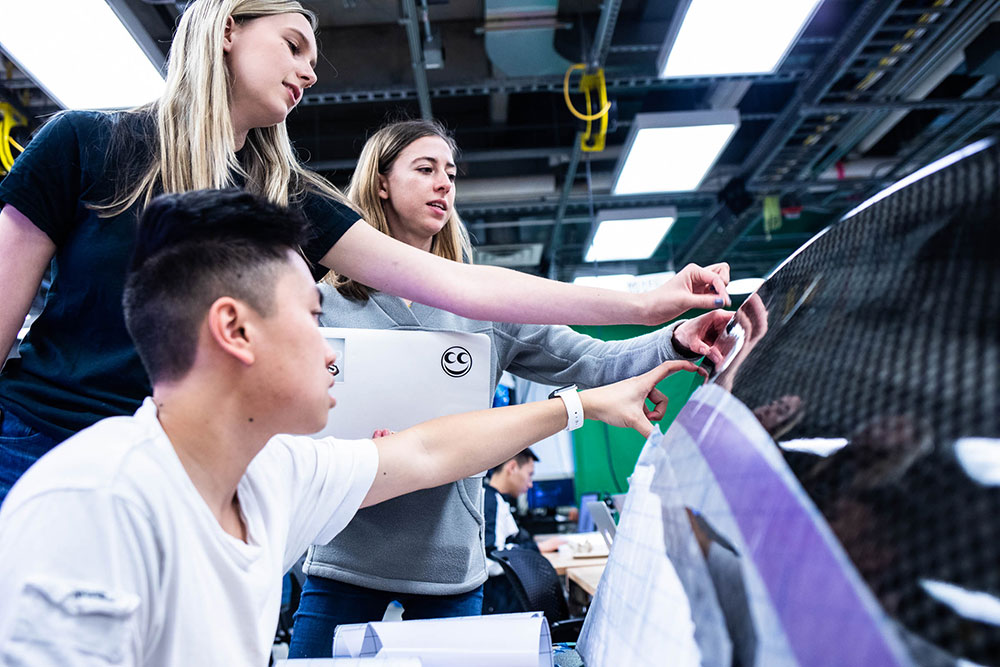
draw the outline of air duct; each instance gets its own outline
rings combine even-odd
[[[539,76],[562,74],[573,64],[558,54],[554,46],[555,29],[562,27],[557,21],[558,0],[486,0],[485,50],[494,67],[508,77]]]

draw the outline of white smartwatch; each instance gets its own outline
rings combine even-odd
[[[579,396],[577,387],[574,383],[559,388],[550,393],[549,397],[550,399],[558,397],[563,401],[567,414],[567,422],[566,431],[572,431],[577,429],[583,425],[584,419],[584,412],[581,400]]]

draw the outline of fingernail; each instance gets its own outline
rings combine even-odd
[[[725,303],[724,299],[722,298],[716,298],[714,302],[716,308],[717,307],[722,307]]]

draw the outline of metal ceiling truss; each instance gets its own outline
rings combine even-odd
[[[909,100],[902,98],[943,54],[955,50],[957,42],[982,26],[1000,7],[1000,0],[958,0],[949,6],[926,8],[900,8],[901,0],[870,0],[859,7],[848,26],[808,78],[801,83],[777,120],[772,124],[743,161],[742,168],[748,191],[776,194],[794,193],[804,200],[811,200],[809,186],[816,184],[816,176],[852,150],[872,128],[891,112],[927,109],[954,110],[964,124],[953,123],[936,133],[939,140],[920,144],[919,150],[897,162],[897,166],[928,161],[996,119],[1000,98],[983,89],[976,96],[944,100]],[[759,218],[759,207],[752,206],[735,214],[720,202],[707,213],[678,255],[680,263],[713,261],[726,255]],[[852,184],[855,198],[882,186],[898,174],[893,169],[880,178],[862,179]],[[853,75],[861,78],[855,84],[842,89]],[[826,192],[823,203],[827,205],[836,198]]]
[[[588,209],[591,203],[596,208],[604,209],[612,207],[619,209],[664,206],[668,205],[687,210],[700,212],[715,200],[715,194],[695,191],[691,192],[646,194],[642,195],[576,194],[565,199],[561,196],[517,201],[506,200],[485,202],[472,202],[461,205],[461,213],[466,222],[481,221],[505,215],[553,215],[563,205],[565,214],[570,211],[579,211]]]
[[[641,76],[606,76],[608,93],[634,91],[649,91],[704,87],[723,81],[744,81],[768,83],[783,83],[800,81],[809,74],[804,70],[794,70],[770,75],[738,75],[723,77],[700,77],[661,79],[652,74]],[[563,93],[563,77],[545,77],[496,78],[429,87],[430,98],[482,96],[497,93]],[[320,93],[306,93],[300,102],[299,106],[313,106],[417,99],[417,90],[412,86],[391,86],[371,89],[350,89]]]

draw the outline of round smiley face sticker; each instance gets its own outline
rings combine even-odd
[[[452,377],[461,377],[467,374],[472,366],[472,357],[468,350],[460,346],[454,346],[447,349],[443,354],[441,360],[441,364],[442,368],[446,374]]]

